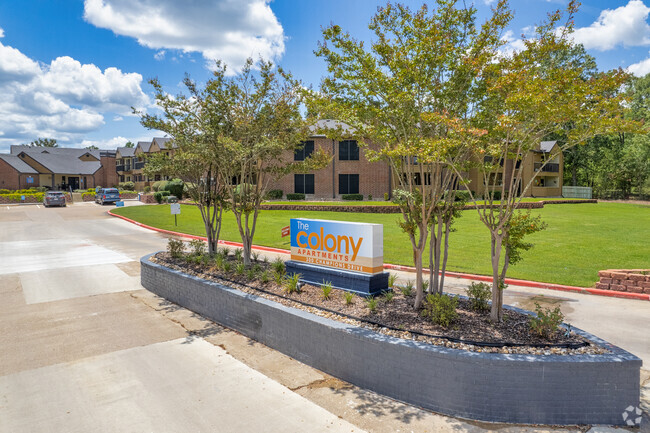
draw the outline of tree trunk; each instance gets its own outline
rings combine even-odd
[[[447,221],[445,224],[444,247],[443,260],[441,269],[440,274],[439,289],[439,293],[442,293],[444,289],[444,282],[447,262],[448,256],[449,238],[451,226],[451,221]]]
[[[500,292],[499,263],[501,253],[502,241],[502,235],[493,232],[491,235],[491,250],[492,272],[493,279],[492,286],[492,301],[490,319],[496,323],[500,322],[502,317],[502,309]]]
[[[414,309],[418,311],[421,306],[424,296],[422,289],[422,249],[418,248],[414,248],[413,252],[414,264],[416,271],[416,294],[414,304]]]

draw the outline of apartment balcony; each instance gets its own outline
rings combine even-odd
[[[125,171],[125,166],[123,165],[116,165],[116,171]]]
[[[546,165],[542,167],[542,163],[535,163],[534,165],[534,169],[535,171],[539,171],[541,167],[541,172],[559,173],[560,169],[560,165],[557,163],[547,163]]]
[[[134,166],[134,169],[141,169],[145,166],[145,162],[144,161],[142,162],[136,162]]]

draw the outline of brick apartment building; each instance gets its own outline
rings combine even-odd
[[[0,187],[8,189],[21,189],[40,186],[52,189],[80,189],[93,188],[97,186],[110,186],[117,185],[118,179],[115,167],[115,151],[70,148],[63,148],[35,147],[19,145],[11,147],[9,154],[0,155]]]
[[[391,195],[397,181],[393,178],[389,165],[384,162],[371,162],[366,159],[364,148],[359,148],[357,140],[332,140],[317,132],[326,129],[339,129],[345,133],[350,131],[350,127],[342,122],[330,120],[320,120],[312,128],[313,133],[305,143],[303,148],[292,156],[295,161],[303,160],[318,148],[322,149],[332,154],[332,160],[329,166],[324,169],[285,176],[271,185],[269,189],[280,189],[284,193],[304,193],[308,199],[340,199],[343,194],[362,194],[366,200],[370,195],[374,199],[383,200],[385,192]],[[493,186],[500,187],[512,172],[513,168],[522,169],[522,182],[524,186],[534,177],[533,185],[527,192],[527,196],[538,197],[557,197],[562,195],[563,157],[556,141],[545,141],[532,151],[519,163],[507,162],[493,180]],[[477,194],[483,195],[485,187],[478,169],[473,169],[467,174],[471,187]],[[535,178],[535,172],[543,162],[547,163]],[[374,144],[367,142],[368,148],[372,149]]]
[[[365,199],[370,195],[375,199],[383,200],[385,193],[390,193],[392,189],[390,167],[384,162],[369,162],[365,156],[364,148],[360,148],[356,140],[332,140],[316,131],[329,128],[334,129],[340,128],[344,131],[349,130],[349,126],[341,122],[329,120],[320,120],[311,128],[313,133],[305,143],[301,151],[287,157],[299,161],[303,160],[316,150],[320,148],[332,155],[332,161],[325,169],[288,175],[280,179],[271,185],[269,189],[281,189],[284,194],[291,193],[304,193],[308,198],[323,199],[340,199],[343,194],[363,194]]]

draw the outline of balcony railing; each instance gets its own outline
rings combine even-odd
[[[135,168],[136,169],[141,169],[145,166],[145,162],[137,162],[136,161],[134,169]]]
[[[542,163],[535,163],[534,166],[535,171],[537,171],[541,169],[542,172],[546,172],[559,173],[559,167],[560,167],[558,163],[548,163],[544,166],[542,168]]]

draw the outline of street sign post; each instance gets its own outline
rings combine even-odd
[[[170,203],[170,206],[171,214],[174,215],[175,222],[175,226],[177,226],[177,214],[178,216],[181,212],[180,211],[180,204],[178,203]]]

